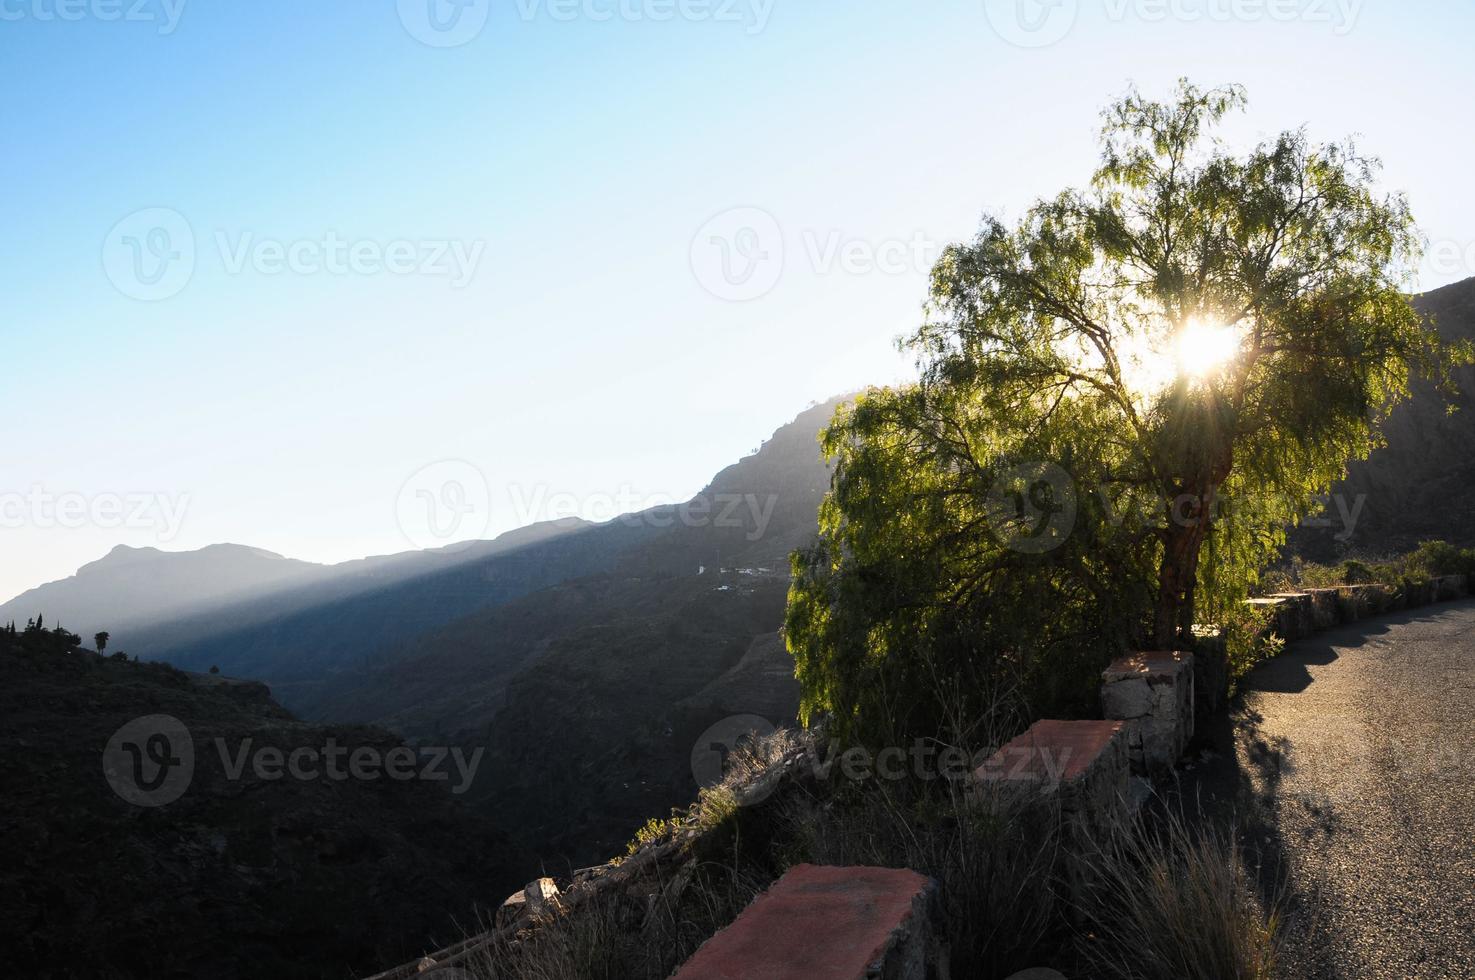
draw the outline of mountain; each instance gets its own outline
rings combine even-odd
[[[328,749],[385,757],[403,742],[383,729],[303,725],[280,707],[262,684],[185,673],[162,664],[130,662],[81,650],[77,636],[49,630],[0,632],[0,785],[5,786],[5,806],[0,808],[0,942],[13,975],[55,977],[335,978],[365,974],[374,965],[418,956],[430,941],[455,941],[471,909],[492,907],[528,877],[531,861],[453,791],[458,781],[419,778],[335,779],[299,779],[244,764],[234,774],[228,760]],[[168,759],[193,758],[192,768],[168,768],[158,787],[174,799],[123,795],[153,785],[156,770],[134,782],[123,733],[140,728],[132,744],[155,759],[152,737],[165,734]],[[158,723],[167,714],[179,727]]]
[[[321,703],[321,718],[337,721],[373,721],[419,740],[449,740],[487,751],[472,794],[499,825],[553,866],[597,860],[619,847],[647,818],[691,799],[696,787],[689,755],[701,732],[730,715],[756,715],[776,725],[794,720],[799,698],[792,663],[780,637],[791,552],[814,540],[819,505],[829,486],[829,470],[820,457],[817,434],[836,409],[833,402],[814,407],[777,431],[757,453],[722,471],[686,506],[652,510],[626,518],[627,525],[643,529],[609,567],[471,614],[417,639]]]
[[[26,908],[45,907],[48,887],[86,912],[66,923],[15,922],[24,961],[56,955],[76,964],[130,936],[169,952],[166,974],[235,976],[251,962],[259,975],[308,976],[327,962],[347,964],[350,950],[380,963],[404,959],[416,938],[448,935],[442,911],[494,902],[542,868],[579,857],[603,861],[647,818],[691,799],[690,745],[713,720],[738,713],[791,720],[798,688],[780,636],[790,552],[812,540],[829,476],[816,440],[836,403],[814,406],[777,431],[756,453],[722,470],[695,499],[594,525],[567,522],[532,528],[449,555],[426,553],[321,567],[229,546],[208,555],[116,552],[69,580],[29,593],[11,615],[55,620],[52,601],[87,599],[88,589],[112,582],[127,595],[111,603],[66,605],[68,621],[92,625],[100,608],[125,619],[127,648],[165,663],[125,663],[74,649],[57,678],[33,663],[1,661],[0,777],[23,788],[19,812],[38,822],[58,807],[68,816],[52,825],[1,825],[2,891]],[[486,751],[469,793],[447,802],[376,783],[333,793],[320,783],[232,784],[214,770],[195,779],[204,789],[156,811],[128,808],[96,777],[99,749],[126,719],[153,713],[173,714],[187,724],[197,745],[249,737],[286,748],[336,737],[345,744],[391,745],[397,740]],[[259,571],[164,602],[173,583],[226,556]],[[226,675],[266,679],[314,724],[295,722],[259,684],[227,683],[212,675],[177,671],[219,665]],[[299,950],[313,932],[336,937],[326,948]],[[423,822],[425,837],[406,842],[406,821]],[[279,966],[266,945],[299,959],[292,968]],[[183,605],[191,612],[174,620],[146,618]],[[64,869],[53,887],[40,872],[49,865]],[[117,901],[79,902],[86,889]]]
[[[234,599],[273,592],[322,577],[325,566],[289,559],[261,549],[229,544],[221,544],[186,553],[167,553],[154,548],[118,547],[104,557],[82,567],[70,578],[36,587],[0,606],[0,621],[25,621],[41,614],[87,637],[106,628],[118,639],[138,623],[178,617]]]
[[[216,665],[227,674],[266,681],[282,704],[307,717],[396,720],[407,732],[421,729],[400,710],[416,701],[479,724],[488,716],[471,711],[457,713],[446,698],[435,696],[439,677],[465,677],[466,665],[437,674],[426,664],[395,675],[384,671],[398,663],[471,651],[474,677],[465,686],[494,701],[499,684],[519,668],[561,617],[553,611],[546,630],[530,630],[521,607],[500,616],[497,610],[533,593],[592,576],[683,575],[736,563],[786,569],[788,552],[812,537],[828,476],[819,459],[817,432],[834,411],[833,402],[813,408],[777,432],[757,453],[721,471],[695,500],[632,514],[598,525],[572,520],[539,524],[457,549],[373,558],[332,566],[311,565],[231,546],[184,554],[118,551],[67,580],[34,590],[0,607],[0,618],[23,622],[39,614],[87,634],[105,628],[113,635],[109,646],[200,672]],[[212,564],[228,559],[257,569],[253,577],[235,573],[209,585]],[[492,652],[479,634],[499,636]]]
[[[258,549],[223,544],[192,552],[168,553],[152,549],[119,548],[70,578],[34,589],[0,606],[0,622],[25,622],[40,615],[84,635],[108,629],[111,647],[201,671],[215,665],[230,674],[267,681],[291,707],[310,706],[314,689],[336,672],[361,663],[377,649],[436,627],[484,604],[499,602],[599,567],[600,553],[567,540],[593,525],[575,518],[518,528],[493,540],[436,550],[375,557],[328,566],[290,560]]]
[[[1387,445],[1374,451],[1368,459],[1351,465],[1346,479],[1333,489],[1348,512],[1358,514],[1349,537],[1343,534],[1345,522],[1336,517],[1331,528],[1304,528],[1291,538],[1293,547],[1306,556],[1326,560],[1349,554],[1381,556],[1408,550],[1423,540],[1441,538],[1466,546],[1475,545],[1475,421],[1475,366],[1455,371],[1456,392],[1450,401],[1457,411],[1450,415],[1445,398],[1426,380],[1414,383],[1413,398],[1397,408],[1383,426]],[[1475,281],[1474,277],[1415,297],[1415,307],[1445,340],[1475,340]]]

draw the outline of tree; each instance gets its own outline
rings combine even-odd
[[[95,650],[100,655],[104,654],[107,645],[111,635],[105,631],[96,633],[94,638],[95,642]]]
[[[1169,648],[1187,643],[1205,597],[1217,608],[1244,594],[1293,521],[1308,514],[1351,459],[1365,457],[1379,441],[1378,422],[1408,394],[1411,371],[1448,383],[1449,366],[1470,359],[1469,348],[1445,348],[1421,322],[1405,293],[1420,246],[1406,201],[1375,191],[1378,165],[1350,144],[1313,144],[1304,132],[1289,132],[1235,156],[1213,136],[1213,127],[1246,102],[1237,86],[1205,91],[1183,81],[1171,103],[1157,103],[1132,92],[1104,112],[1100,164],[1088,187],[1039,201],[1013,229],[988,218],[974,241],[949,248],[935,267],[926,322],[905,344],[919,356],[920,381],[909,389],[870,392],[836,418],[824,440],[836,468],[818,550],[798,557],[788,625],[808,710],[858,711],[862,696],[835,670],[856,669],[874,687],[908,655],[938,667],[939,638],[966,624],[948,663],[973,671],[984,661],[1020,668],[1080,630],[1119,628],[1122,642]],[[1007,611],[988,601],[1002,589],[1026,606]],[[1038,593],[1017,592],[1017,581],[1032,581]],[[1088,640],[1098,659],[1111,644]]]

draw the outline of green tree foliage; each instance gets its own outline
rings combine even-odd
[[[100,655],[104,654],[110,637],[109,632],[103,631],[97,633],[94,638],[96,652]]]
[[[1404,291],[1420,245],[1405,201],[1375,191],[1377,164],[1349,144],[1319,145],[1292,131],[1235,156],[1214,137],[1215,125],[1246,102],[1238,87],[1203,91],[1183,81],[1171,103],[1156,103],[1133,92],[1104,112],[1101,164],[1087,187],[1038,202],[1015,228],[988,218],[975,240],[949,248],[935,268],[926,323],[905,343],[919,358],[920,382],[902,389],[869,391],[837,416],[823,439],[836,470],[816,549],[797,556],[787,626],[808,717],[829,711],[842,731],[867,739],[919,732],[965,737],[966,720],[1003,685],[1022,684],[1037,711],[1089,696],[1095,668],[1123,645],[1185,643],[1199,614],[1215,615],[1243,597],[1294,521],[1315,509],[1317,496],[1378,443],[1377,423],[1408,393],[1411,371],[1447,382],[1449,367],[1470,353],[1444,348],[1420,321]]]
[[[18,630],[13,622],[0,629],[0,652],[11,653],[23,652],[42,655],[74,653],[81,646],[81,638],[59,626],[52,629],[46,629],[42,616],[28,622],[24,630]]]

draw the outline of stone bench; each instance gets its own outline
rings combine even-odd
[[[1418,608],[1435,602],[1438,598],[1437,586],[1436,582],[1431,580],[1417,581],[1405,579],[1402,583],[1401,590],[1404,596],[1406,608]]]
[[[1062,814],[1093,831],[1114,825],[1126,815],[1129,792],[1129,765],[1125,723],[1118,721],[1071,721],[1044,720],[1035,723],[1024,733],[1009,742],[974,771],[975,786],[982,792],[1024,792],[1058,798]]]
[[[1387,586],[1379,584],[1344,585],[1337,588],[1339,610],[1344,621],[1350,622],[1387,611],[1391,603],[1393,589]]]
[[[1304,638],[1317,631],[1315,598],[1308,592],[1275,593],[1267,598],[1279,601],[1278,618],[1282,637],[1288,641]]]
[[[1438,601],[1447,601],[1465,597],[1469,592],[1469,583],[1466,575],[1449,575],[1435,578],[1432,582]]]
[[[1288,641],[1295,639],[1297,634],[1297,612],[1286,598],[1265,596],[1246,599],[1244,604],[1252,609],[1269,613],[1268,631]]]
[[[1113,662],[1102,674],[1102,707],[1105,718],[1123,722],[1131,768],[1141,774],[1161,773],[1172,769],[1183,754],[1194,731],[1195,705],[1194,654],[1183,651],[1137,653]]]
[[[937,890],[934,882],[914,871],[880,868],[797,865],[749,905],[728,927],[711,938],[673,975],[673,980],[924,980],[949,980],[947,953],[937,931]]]
[[[1338,604],[1338,591],[1334,588],[1312,588],[1304,591],[1312,600],[1314,628],[1318,631],[1332,628],[1337,625],[1341,620]]]

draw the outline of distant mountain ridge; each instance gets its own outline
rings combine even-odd
[[[69,578],[35,587],[0,606],[0,620],[26,620],[42,614],[85,635],[104,629],[120,633],[138,622],[184,614],[199,605],[230,600],[308,580],[324,573],[326,566],[287,558],[262,549],[232,544],[218,544],[190,552],[165,552],[155,548],[137,548],[120,545],[101,558],[82,566]]]

